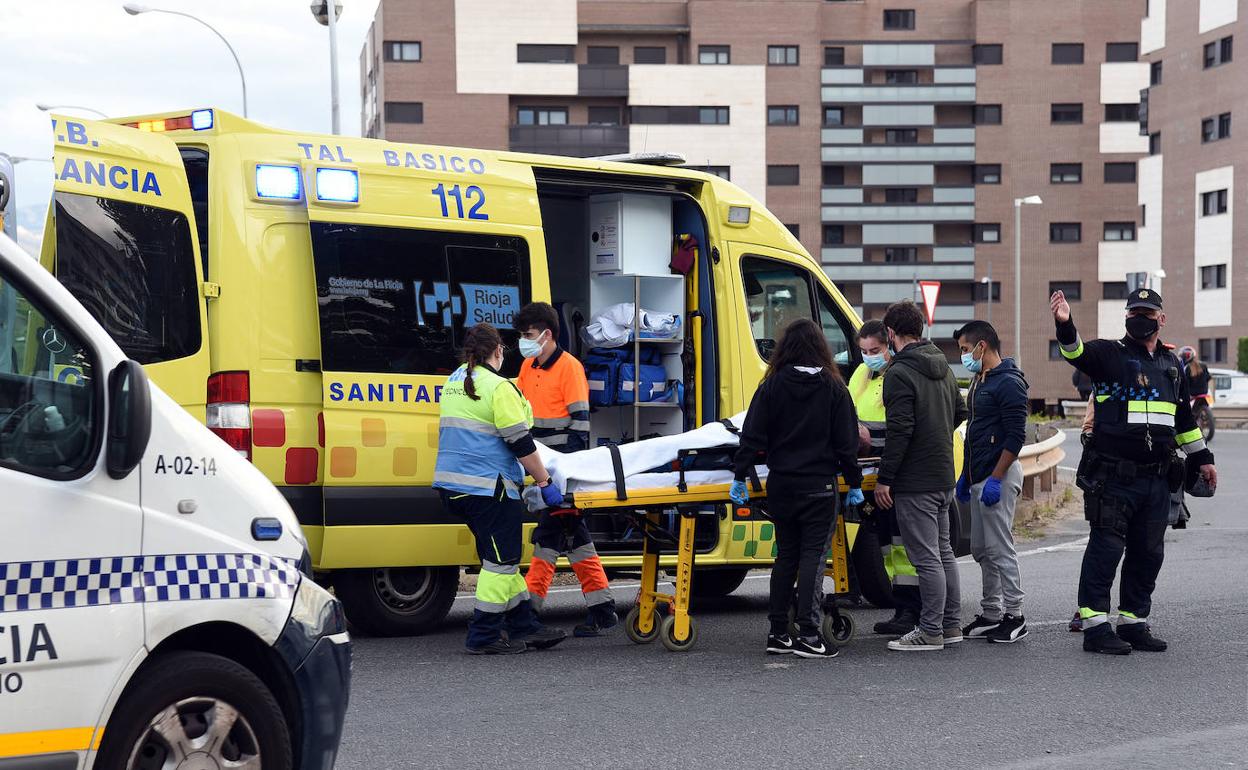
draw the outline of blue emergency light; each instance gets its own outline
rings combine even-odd
[[[195,110],[191,114],[191,122],[193,130],[204,130],[211,129],[214,124],[214,118],[212,109]]]
[[[321,201],[348,203],[359,203],[359,184],[358,171],[352,169],[330,168],[316,168],[316,189],[317,199]]]
[[[281,521],[275,518],[264,517],[252,519],[251,530],[253,539],[259,541],[274,541],[279,540],[283,532]]]
[[[287,200],[298,200],[301,196],[301,175],[299,167],[293,166],[262,164],[256,164],[256,193],[259,198]]]

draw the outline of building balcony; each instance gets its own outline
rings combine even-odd
[[[629,74],[627,65],[592,65],[587,64],[578,66],[578,95],[589,97],[627,97],[629,93]]]
[[[864,252],[863,248],[859,246],[833,247],[826,246],[821,249],[820,255],[821,263],[826,264],[855,263],[861,264],[864,256]]]
[[[921,84],[919,85],[842,85],[822,86],[821,93],[823,102],[835,104],[899,103],[934,104],[975,104],[976,90],[975,85]]]
[[[975,257],[974,246],[936,246],[933,250],[933,262],[973,262]]]
[[[972,186],[964,187],[934,187],[932,191],[934,203],[943,204],[962,203],[967,204],[974,204],[976,189]]]
[[[822,207],[822,221],[827,222],[973,222],[975,218],[975,205],[919,204],[887,205],[826,205]]]
[[[933,129],[933,144],[974,144],[976,131],[974,127],[965,127],[945,128],[937,127]]]
[[[905,145],[873,144],[867,145],[825,146],[821,150],[822,161],[826,163],[916,162],[936,163],[943,162],[974,163],[975,159],[975,147],[971,145],[931,145],[917,144]]]
[[[864,137],[864,132],[862,128],[825,128],[821,130],[821,144],[859,145],[863,143]]]
[[[821,189],[821,204],[839,204],[843,203],[854,204],[860,204],[864,202],[864,192],[862,188],[858,187],[830,187]]]
[[[907,283],[916,280],[925,280],[974,281],[975,264],[939,264],[925,263],[869,263],[825,265],[824,270],[832,280],[838,282]],[[909,296],[908,292],[903,296]]]
[[[587,157],[603,155],[622,154],[629,152],[629,130],[627,126],[566,125],[525,126],[512,125],[509,131],[509,149],[516,152],[561,155],[576,157]]]

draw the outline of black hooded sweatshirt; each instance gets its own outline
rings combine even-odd
[[[893,492],[914,493],[952,490],[956,483],[953,449],[954,429],[967,418],[967,409],[950,366],[943,353],[930,340],[909,344],[894,356],[886,372],[883,390],[886,418],[886,441],[877,481],[891,486]]]
[[[822,491],[834,483],[839,472],[851,488],[861,487],[862,475],[857,463],[859,440],[856,411],[846,386],[825,371],[812,374],[787,366],[781,371],[765,378],[755,393],[744,422],[734,465],[735,479],[747,479],[751,465],[766,464],[769,470],[768,487],[771,492],[801,493]]]

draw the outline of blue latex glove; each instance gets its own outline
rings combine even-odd
[[[981,502],[989,506],[997,505],[1001,498],[1001,480],[993,477],[989,477],[983,487],[981,495]]]
[[[861,505],[866,501],[863,492],[858,488],[851,488],[848,493],[846,499],[847,505],[854,506]]]
[[[958,480],[955,492],[958,501],[964,503],[970,503],[971,495],[969,476],[964,473]]]
[[[543,500],[546,505],[551,508],[557,508],[564,504],[564,498],[558,487],[553,482],[544,487],[540,488]]]
[[[735,504],[743,506],[749,501],[749,491],[746,483],[742,480],[734,480],[730,488],[729,494],[730,498]]]

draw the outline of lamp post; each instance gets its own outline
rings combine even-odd
[[[102,119],[107,119],[107,115],[100,111],[90,107],[70,105],[49,105],[45,103],[37,103],[36,106],[40,111],[49,112],[55,110],[73,110],[93,113]]]
[[[987,276],[980,279],[980,282],[986,286],[987,315],[986,321],[991,324],[992,320],[993,287],[992,276],[992,267],[991,262],[987,262]]]
[[[340,0],[313,0],[310,9],[314,17],[321,24],[328,27],[331,67],[331,125],[332,133],[336,135],[340,133],[340,118],[337,55],[337,34],[336,30],[337,18],[342,13],[342,4]]]
[[[1021,269],[1021,209],[1023,205],[1039,205],[1043,202],[1039,195],[1031,195],[1014,199],[1014,211],[1015,215],[1014,230],[1015,242],[1014,265],[1014,351],[1016,363],[1021,366],[1021,286],[1022,282]]]
[[[209,29],[224,43],[234,59],[239,73],[242,90],[243,114],[244,118],[248,117],[247,98],[247,92],[244,72],[240,61],[234,49],[226,38],[213,26],[199,17],[185,12],[145,6],[138,3],[129,2],[124,4],[123,8],[127,14],[134,16],[145,13],[163,13],[187,18],[196,21]]]

